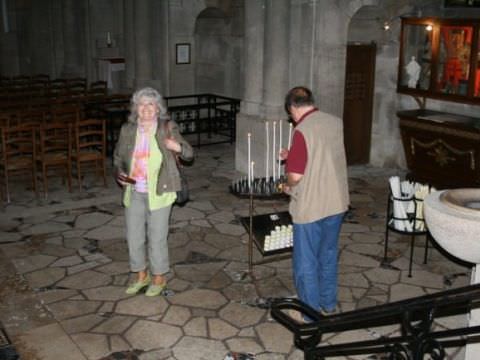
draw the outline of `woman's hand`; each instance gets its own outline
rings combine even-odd
[[[129,184],[134,184],[135,182],[135,180],[129,177],[128,176],[128,175],[122,172],[119,172],[116,177],[116,179],[117,183],[121,186],[126,186]]]
[[[170,138],[165,138],[164,144],[168,150],[173,151],[177,153],[180,153],[182,149],[180,143],[176,141],[173,137],[168,137]]]

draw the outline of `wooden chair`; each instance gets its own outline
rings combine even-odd
[[[56,98],[64,96],[66,96],[68,92],[68,89],[67,80],[63,78],[59,78],[57,79],[51,80],[49,84],[49,92],[50,96]]]
[[[36,176],[36,163],[35,128],[31,126],[26,126],[20,125],[18,126],[4,127],[0,128],[0,176],[2,183],[2,198],[6,197],[7,202],[10,202],[10,190],[9,183],[12,176],[19,174],[23,174],[27,173],[31,175],[33,189],[37,195]]]
[[[84,78],[73,78],[68,80],[67,84],[68,88],[68,92],[69,96],[76,97],[81,97],[86,96],[87,90],[86,79]]]
[[[74,126],[73,136],[74,138],[74,146],[72,154],[72,163],[75,163],[76,174],[80,192],[82,189],[82,171],[87,171],[84,166],[82,170],[82,165],[88,164],[94,167],[95,174],[98,175],[101,170],[105,187],[107,186],[106,177],[106,132],[105,121],[102,119],[85,119],[76,122]]]
[[[50,76],[46,74],[34,74],[36,75],[32,75],[31,78],[32,81],[40,81],[46,83],[48,83],[50,80]]]
[[[0,86],[2,87],[6,87],[10,85],[11,79],[10,77],[2,76],[0,76]]]
[[[102,96],[106,96],[108,92],[107,83],[106,81],[95,81],[97,82],[92,82],[89,87],[87,94],[89,97]]]
[[[45,199],[48,195],[48,169],[61,173],[64,181],[66,177],[69,191],[71,192],[71,134],[72,124],[67,122],[56,122],[54,123],[44,124],[39,128],[38,135],[38,146],[36,154],[36,159],[37,169],[41,170]]]
[[[45,121],[46,111],[40,108],[35,109],[29,109],[22,111],[17,112],[11,119],[10,125],[20,125],[27,126],[29,125],[37,128]],[[17,121],[17,123],[14,122]]]
[[[52,108],[51,114],[52,116],[52,122],[61,122],[74,124],[83,118],[83,114],[82,110],[79,106],[72,104],[64,104],[56,103]]]

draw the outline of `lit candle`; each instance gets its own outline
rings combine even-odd
[[[266,151],[265,170],[265,178],[267,182],[269,170],[269,121],[266,121],[265,124],[266,143]]]
[[[280,156],[279,155],[282,148],[282,120],[279,120],[279,142],[278,159],[278,169],[277,174],[279,179],[280,178],[281,166]]]
[[[247,145],[248,149],[247,161],[248,171],[248,178],[247,182],[249,187],[251,186],[251,174],[250,170],[251,154],[251,133],[247,133],[248,139]]]
[[[291,146],[292,134],[292,130],[293,126],[292,123],[289,123],[289,130],[288,145],[288,150],[289,150]]]
[[[276,142],[276,121],[273,121],[273,134],[272,159],[272,175],[274,181],[275,179],[275,160]]]

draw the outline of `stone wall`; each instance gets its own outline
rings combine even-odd
[[[98,79],[96,58],[105,56],[126,57],[126,69],[119,81],[124,89],[148,84],[155,86],[166,96],[208,91],[238,97],[243,100],[237,123],[236,169],[246,173],[246,132],[255,133],[255,158],[264,159],[264,126],[266,119],[285,121],[283,98],[288,89],[297,85],[305,85],[313,89],[319,108],[342,118],[343,112],[346,46],[348,42],[377,42],[374,108],[372,126],[371,165],[405,167],[403,149],[400,139],[396,111],[418,107],[411,97],[396,94],[400,23],[400,15],[422,16],[479,17],[480,9],[444,9],[442,1],[420,0],[145,0],[104,0],[86,1],[64,0],[8,0],[9,32],[0,32],[0,74],[8,76],[33,73],[47,73],[53,78],[63,76],[87,76],[90,81]],[[427,100],[428,108],[478,116],[478,107],[435,100]],[[191,64],[176,64],[175,46],[180,43],[191,44]],[[384,19],[392,23],[387,33],[381,29]],[[107,32],[112,36],[112,46],[106,47]]]

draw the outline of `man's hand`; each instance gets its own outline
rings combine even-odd
[[[286,160],[288,158],[289,150],[285,148],[282,148],[279,152],[280,161],[281,160]]]
[[[282,192],[283,192],[288,195],[290,195],[292,189],[291,188],[287,183],[283,183],[282,185],[281,183],[281,188]]]

